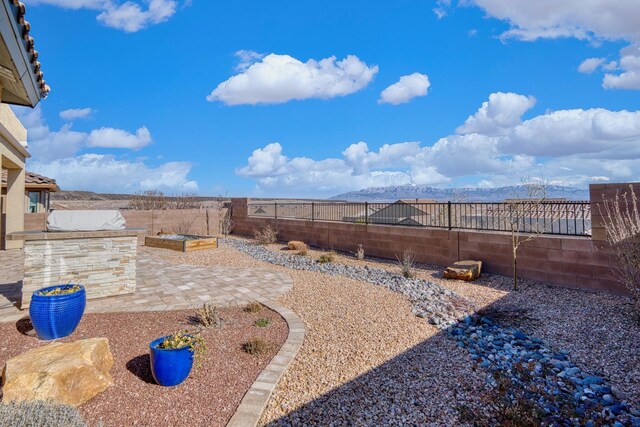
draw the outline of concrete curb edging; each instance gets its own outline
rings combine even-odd
[[[255,300],[270,309],[275,311],[283,317],[288,324],[289,332],[287,339],[278,352],[258,376],[244,396],[234,414],[228,423],[226,427],[253,427],[257,426],[273,391],[286,370],[298,353],[304,339],[305,331],[304,323],[292,310],[273,301],[256,296]]]

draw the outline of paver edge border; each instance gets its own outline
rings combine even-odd
[[[244,396],[233,415],[227,424],[227,427],[254,427],[258,425],[273,391],[287,369],[298,353],[304,340],[305,328],[303,321],[290,309],[275,302],[255,295],[254,300],[275,311],[282,316],[287,323],[289,328],[287,339],[278,352],[261,372]]]

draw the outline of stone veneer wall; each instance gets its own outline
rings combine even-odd
[[[279,240],[302,240],[313,246],[352,252],[356,251],[358,243],[363,245],[366,255],[394,259],[408,249],[415,252],[417,262],[444,265],[463,259],[482,260],[484,272],[506,275],[512,274],[510,233],[501,232],[462,230],[450,230],[422,227],[388,226],[375,224],[355,224],[351,223],[248,217],[247,206],[251,199],[237,198],[231,200],[235,225],[234,234],[252,236],[254,231],[268,224],[278,230]],[[543,235],[522,245],[518,252],[518,277],[542,281],[560,286],[595,291],[604,291],[617,294],[628,294],[627,290],[619,284],[611,270],[611,266],[615,261],[606,241],[599,206],[604,198],[611,199],[618,192],[628,191],[629,184],[598,184],[590,186],[593,238],[566,236]],[[640,184],[635,183],[636,194],[640,194]]]
[[[136,285],[136,259],[138,238],[134,236],[108,237],[73,238],[54,240],[29,240],[25,242],[25,268],[23,284],[22,308],[28,308],[32,292],[40,288],[57,284],[78,283],[85,286],[88,298],[97,298],[116,295],[134,293]]]

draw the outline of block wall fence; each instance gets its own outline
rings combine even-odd
[[[190,234],[201,235],[210,235],[214,236],[219,234],[219,213],[217,209],[183,209],[179,210],[120,210],[125,220],[128,228],[145,228],[147,235],[156,235],[161,232],[173,232],[174,228],[181,226],[190,226]],[[25,231],[42,231],[46,230],[47,213],[27,213],[25,216]],[[141,243],[145,239],[141,237]]]
[[[358,244],[362,244],[366,255],[383,258],[394,259],[408,249],[414,252],[419,263],[446,265],[459,260],[467,259],[482,260],[484,272],[506,275],[512,275],[511,238],[510,233],[466,230],[449,230],[421,227],[389,226],[383,225],[249,217],[247,207],[250,202],[248,198],[233,198],[232,203],[232,213],[235,224],[234,234],[251,237],[254,231],[268,224],[277,230],[280,241],[301,240],[313,246],[342,251],[355,252]],[[614,258],[608,247],[600,210],[604,197],[610,199],[629,190],[629,183],[623,184],[590,184],[590,194],[592,218],[592,238],[582,237],[543,235],[522,245],[518,251],[518,275],[522,278],[544,281],[559,286],[627,295],[626,289],[619,284],[611,271]],[[640,183],[635,183],[633,188],[640,193]]]

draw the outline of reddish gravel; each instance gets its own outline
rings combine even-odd
[[[259,313],[246,313],[240,308],[220,308],[220,316],[225,322],[222,329],[205,329],[202,334],[207,343],[208,351],[201,365],[195,368],[185,382],[175,387],[167,388],[156,385],[150,373],[148,343],[158,337],[186,328],[193,329],[187,322],[188,317],[194,314],[193,310],[162,312],[86,314],[77,330],[71,336],[59,341],[69,341],[92,337],[108,337],[115,364],[111,371],[114,381],[113,386],[80,407],[80,411],[90,425],[95,425],[101,419],[104,426],[145,425],[224,426],[234,413],[242,398],[260,372],[268,363],[285,341],[288,334],[287,324],[277,313],[263,307]],[[6,360],[23,352],[47,344],[35,338],[24,334],[29,325],[25,320],[17,323],[0,324],[0,366],[4,366]],[[260,356],[252,356],[242,352],[241,345],[254,336],[274,344],[270,353]],[[255,320],[262,317],[270,319],[268,327],[261,328],[254,325]]]

